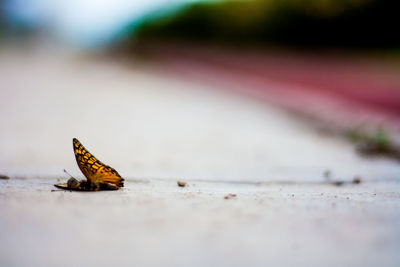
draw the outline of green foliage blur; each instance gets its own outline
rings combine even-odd
[[[400,35],[398,29],[400,25],[399,13],[400,9],[400,2],[395,0],[256,0],[254,1],[237,1],[207,2],[192,4],[174,14],[149,18],[142,23],[134,34],[135,40],[166,39],[196,41],[262,44],[282,44],[300,47],[330,47],[363,48],[400,48]]]

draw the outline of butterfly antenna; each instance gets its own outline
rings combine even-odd
[[[69,173],[67,173],[69,172],[64,169],[64,173],[68,174],[70,177],[75,179],[77,178],[75,178]]]

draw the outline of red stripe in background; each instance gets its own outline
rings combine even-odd
[[[388,124],[400,128],[400,66],[389,63],[382,60],[367,59],[358,57],[346,57],[342,55],[302,54],[291,52],[268,52],[258,53],[246,51],[225,51],[221,49],[198,48],[168,45],[163,47],[157,46],[150,48],[153,55],[163,60],[167,67],[167,71],[173,72],[186,78],[208,80],[206,81],[222,84],[226,88],[231,88],[247,94],[257,96],[295,111],[306,113],[322,112],[314,115],[330,120],[341,119],[345,116],[356,117]]]

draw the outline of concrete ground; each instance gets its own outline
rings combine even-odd
[[[12,179],[8,181],[0,181],[0,262],[3,266],[209,266],[398,266],[400,262],[400,200],[400,186],[399,182],[365,183],[358,185],[335,186],[320,184],[248,184],[200,181],[191,181],[186,188],[178,187],[175,180],[155,179],[140,181],[128,181],[124,190],[113,192],[82,193],[63,191],[51,192],[53,179]],[[237,196],[230,199],[223,198],[230,193]]]
[[[4,50],[0,53],[0,118],[1,132],[0,173],[10,176],[9,180],[0,180],[0,266],[86,266],[90,265],[145,266],[296,266],[400,266],[400,183],[398,162],[382,158],[363,158],[356,154],[353,147],[346,141],[319,133],[285,112],[258,101],[215,88],[211,85],[170,77],[159,68],[138,62],[128,68],[116,62],[76,57],[44,49],[34,51]],[[115,192],[80,193],[54,190],[53,183],[69,179],[61,170],[66,169],[77,177],[82,177],[76,165],[72,150],[72,137],[77,137],[95,156],[116,169],[127,179],[125,189]],[[330,180],[345,181],[341,186],[331,185],[323,175],[328,169]],[[177,187],[176,180],[188,180],[188,187]],[[361,177],[361,184],[350,183],[355,176]],[[229,193],[237,196],[224,199]]]

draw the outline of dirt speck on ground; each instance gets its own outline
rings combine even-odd
[[[5,180],[7,180],[11,178],[5,175],[0,174],[0,179]]]
[[[177,180],[177,185],[180,187],[186,187],[187,186],[187,182],[179,180],[178,182]]]
[[[230,199],[235,198],[238,196],[235,194],[230,194],[232,193],[229,194],[224,196],[224,199]]]

